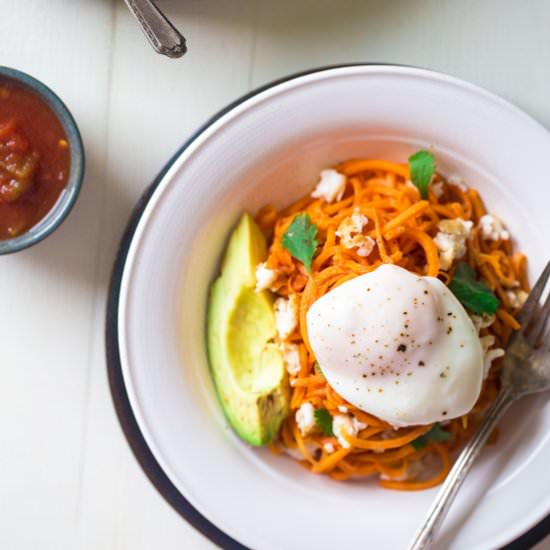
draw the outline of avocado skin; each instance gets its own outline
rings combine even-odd
[[[255,292],[255,267],[266,258],[266,245],[264,235],[249,214],[244,213],[230,238],[222,266],[221,274],[211,286],[208,306],[207,327],[207,343],[210,366],[219,400],[230,425],[243,440],[254,446],[262,446],[272,441],[276,436],[282,422],[289,413],[290,390],[287,376],[281,354],[270,341],[277,334],[272,306],[273,298],[269,291]]]

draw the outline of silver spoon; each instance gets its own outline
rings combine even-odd
[[[127,5],[140,24],[146,36],[153,47],[159,53],[165,55],[171,58],[178,58],[184,55],[187,50],[185,39],[155,4],[152,0],[125,0]]]
[[[539,303],[550,275],[550,261],[536,283],[518,317],[523,327],[512,336],[504,357],[501,378],[502,387],[496,399],[486,412],[484,419],[473,437],[466,445],[449,473],[429,511],[425,521],[416,534],[408,550],[427,550],[432,547],[436,535],[465,478],[491,432],[512,402],[525,395],[550,389],[550,292],[542,307]]]

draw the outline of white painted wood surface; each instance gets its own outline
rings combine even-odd
[[[188,135],[218,109],[255,86],[289,73],[334,62],[379,61],[419,65],[457,75],[503,95],[550,128],[550,3],[546,0],[338,0],[158,0],[188,38],[189,54],[181,60],[167,60],[153,53],[121,0],[0,0],[0,63],[32,73],[56,90],[71,108],[80,125],[87,153],[87,174],[83,191],[69,220],[49,239],[28,251],[0,259],[1,314],[0,319],[0,549],[83,550],[207,549],[214,547],[176,515],[150,485],[131,454],[118,425],[110,399],[106,375],[103,330],[108,277],[122,229],[139,194]],[[539,549],[550,549],[548,540]]]

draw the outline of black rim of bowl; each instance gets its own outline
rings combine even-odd
[[[58,228],[68,216],[74,205],[81,189],[85,168],[85,155],[81,135],[75,120],[68,108],[58,95],[42,82],[27,73],[8,67],[0,66],[0,79],[5,79],[28,90],[37,96],[51,109],[63,128],[68,141],[71,155],[69,173],[65,189],[49,212],[36,224],[22,234],[12,239],[0,240],[0,255],[12,253],[23,250],[43,240]]]
[[[162,469],[145,440],[130,404],[122,372],[118,336],[118,311],[122,276],[129,248],[142,215],[151,197],[166,173],[183,152],[209,127],[223,116],[247,100],[266,90],[291,80],[311,74],[342,68],[368,66],[405,66],[391,63],[352,63],[325,66],[293,74],[274,81],[255,89],[236,100],[210,118],[207,122],[192,134],[166,164],[157,177],[141,196],[132,213],[121,240],[111,276],[106,315],[106,352],[109,383],[115,410],[128,443],[135,457],[150,481],[164,498],[179,514],[208,539],[220,547],[228,549],[248,549],[244,545],[238,542],[207,519],[181,494]],[[512,542],[503,547],[503,550],[523,550],[531,547],[550,533],[550,514],[537,524]]]

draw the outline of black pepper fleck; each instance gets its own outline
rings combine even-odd
[[[425,366],[425,362],[421,360],[421,361],[418,362],[418,365],[422,367]]]
[[[397,351],[400,352],[406,352],[407,348],[408,347],[404,344],[400,344],[397,348]]]

